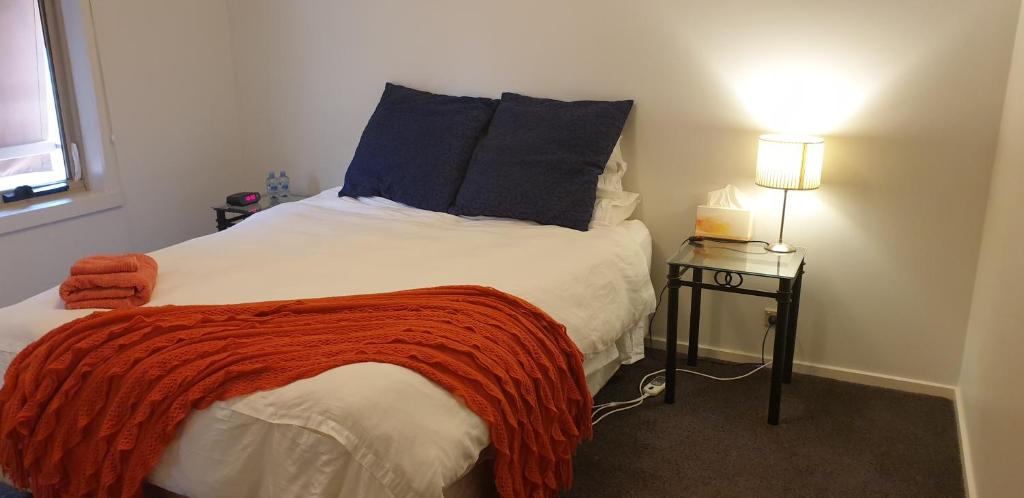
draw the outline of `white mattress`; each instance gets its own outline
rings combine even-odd
[[[379,292],[449,284],[485,284],[527,299],[560,321],[584,354],[589,386],[596,393],[619,364],[642,358],[645,319],[654,309],[655,296],[649,277],[650,235],[639,220],[583,232],[513,220],[459,217],[414,209],[382,199],[340,199],[333,188],[305,201],[285,204],[257,214],[229,230],[172,246],[150,254],[161,264],[159,280],[150,305],[232,303]],[[489,441],[486,424],[451,394],[410,370],[388,364],[362,363],[344,366],[277,389],[220,402],[191,415],[149,479],[158,486],[193,498],[214,497],[441,496],[471,470]],[[13,354],[54,327],[89,312],[63,310],[55,288],[0,311],[0,368],[5,369]]]

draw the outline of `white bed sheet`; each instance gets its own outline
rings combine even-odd
[[[338,198],[336,187],[302,202],[285,204],[255,215],[230,230],[192,240],[151,253],[160,265],[160,277],[150,305],[232,303],[379,292],[451,284],[485,284],[524,298],[559,320],[585,355],[592,390],[601,387],[613,370],[607,365],[632,362],[643,356],[644,319],[654,310],[655,298],[649,277],[650,235],[639,220],[583,232],[513,220],[458,217],[415,209],[382,199]],[[191,415],[149,479],[154,484],[193,498],[240,496],[442,496],[445,488],[466,475],[490,441],[485,423],[446,391],[408,369],[374,362],[342,366],[284,387],[224,401]],[[63,310],[55,288],[0,311],[0,365],[4,370],[14,353],[55,327],[89,312]]]

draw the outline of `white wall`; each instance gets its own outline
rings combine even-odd
[[[0,236],[0,306],[10,304],[59,283],[75,258],[102,252],[148,251],[216,230],[211,206],[234,190],[240,168],[237,114],[233,92],[234,82],[226,7],[223,1],[188,0],[171,2],[122,0],[93,1],[95,28],[125,202],[121,208]]]
[[[771,238],[777,230],[779,193],[752,186],[757,134],[769,130],[819,133],[828,137],[823,189],[792,194],[786,238],[810,249],[797,360],[950,384],[957,381],[1004,86],[1017,16],[1018,0],[861,2],[654,0],[642,2],[603,0],[494,2],[385,0],[308,0],[300,3],[269,0],[229,0],[244,158],[257,183],[267,169],[289,169],[295,191],[314,192],[340,183],[361,131],[387,80],[442,93],[496,96],[503,90],[563,99],[635,99],[636,104],[625,134],[624,151],[632,166],[626,185],[644,194],[641,217],[653,229],[656,261],[664,261],[692,230],[695,210],[707,191],[732,182],[767,206],[758,219],[758,236]],[[746,296],[706,297],[704,344],[752,353],[759,350],[763,303]],[[665,269],[660,263],[652,273],[660,289]]]
[[[1022,457],[1020,451],[1024,444],[1024,397],[1021,387],[1024,365],[1020,357],[1024,349],[1024,252],[1024,232],[1021,217],[1024,212],[1024,123],[1024,30],[1018,28],[1017,43],[1010,72],[997,154],[993,173],[960,380],[961,423],[966,435],[974,484],[973,497],[1018,496],[1024,489],[1024,475],[1021,471]]]

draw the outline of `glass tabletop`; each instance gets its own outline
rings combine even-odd
[[[764,277],[792,279],[796,277],[801,263],[804,259],[805,249],[798,247],[794,253],[775,253],[768,251],[763,243],[721,242],[704,239],[699,241],[686,241],[668,261],[669,265],[731,272]]]
[[[290,194],[286,197],[278,197],[272,198],[268,196],[263,196],[258,203],[242,206],[236,206],[228,204],[223,204],[219,206],[215,206],[214,209],[241,214],[252,214],[276,205],[284,203],[302,200],[308,198],[308,196]]]

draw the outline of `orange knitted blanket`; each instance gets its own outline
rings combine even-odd
[[[208,407],[215,401],[278,387],[347,364],[372,361],[398,365],[417,372],[448,390],[488,423],[495,454],[496,485],[502,497],[555,496],[572,481],[571,456],[580,440],[591,437],[591,398],[586,385],[581,354],[559,323],[528,302],[488,287],[450,286],[380,294],[217,306],[170,306],[122,309],[95,313],[56,328],[21,352],[8,369],[0,396],[0,465],[16,485],[30,489],[36,497],[138,497],[144,480],[191,411]]]

